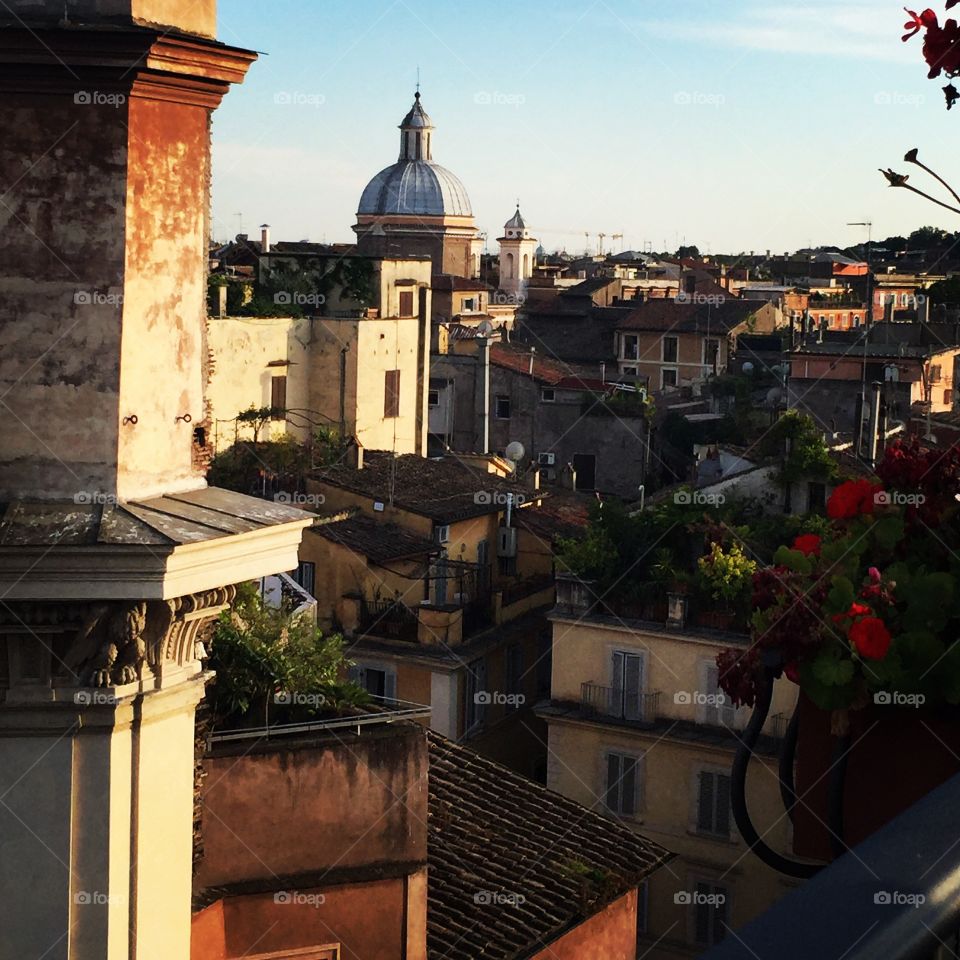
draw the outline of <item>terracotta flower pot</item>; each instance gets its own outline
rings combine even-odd
[[[855,846],[960,770],[960,709],[899,706],[871,704],[860,710],[849,710],[850,747],[847,754],[843,796],[843,839],[849,847]],[[829,831],[828,800],[831,768],[834,763],[837,737],[831,735],[831,713],[820,709],[801,693],[795,783],[798,800],[794,813],[794,853],[805,858],[833,860]]]

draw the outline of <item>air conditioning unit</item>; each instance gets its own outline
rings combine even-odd
[[[515,558],[517,555],[517,528],[509,527],[500,527],[498,530],[497,545],[497,556],[503,558]]]
[[[553,452],[542,452],[538,454],[538,464],[541,466],[551,467],[556,465],[556,454]]]

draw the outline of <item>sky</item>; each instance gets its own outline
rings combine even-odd
[[[411,105],[419,71],[423,103],[435,125],[433,158],[462,179],[491,251],[518,198],[528,225],[548,250],[597,251],[602,232],[604,249],[675,250],[681,243],[696,244],[703,253],[782,252],[818,244],[852,245],[866,239],[867,228],[846,226],[849,221],[872,221],[873,239],[908,233],[923,223],[958,230],[957,218],[906,191],[888,189],[878,167],[912,173],[911,183],[924,187],[923,173],[902,163],[904,152],[916,146],[927,165],[959,181],[960,108],[947,113],[939,81],[927,80],[919,36],[902,44],[904,9],[894,0],[762,3],[751,0],[491,0],[469,3],[427,0],[219,0],[219,40],[261,52],[243,84],[232,89],[213,118],[213,229],[216,239],[259,234],[259,224],[269,222],[273,239],[350,243],[360,193],[374,174],[397,160],[400,122]]]

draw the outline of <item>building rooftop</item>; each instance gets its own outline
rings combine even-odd
[[[321,522],[313,524],[312,531],[330,541],[345,547],[379,565],[389,561],[422,556],[440,551],[438,545],[432,541],[417,536],[396,524],[378,521],[366,515],[359,515],[332,522]]]
[[[496,366],[529,376],[540,383],[565,389],[596,390],[610,389],[611,385],[605,383],[595,375],[598,371],[594,370],[590,371],[594,376],[588,376],[584,366],[571,364],[547,355],[539,350],[532,354],[529,347],[505,343],[495,343],[491,346],[490,355],[491,363]],[[531,374],[531,357],[533,361]]]
[[[673,855],[616,821],[589,810],[433,732],[429,733],[428,895],[428,955],[446,960],[509,960],[528,956],[639,884]]]
[[[441,291],[487,291],[491,289],[490,285],[478,279],[461,277],[447,274],[442,274],[433,277],[431,285],[434,290]]]
[[[363,470],[358,470],[343,463],[318,469],[312,474],[316,480],[353,491],[376,501],[387,503],[443,523],[499,512],[504,509],[507,493],[518,494],[529,500],[532,492],[520,483],[508,481],[484,470],[477,468],[453,455],[443,459],[428,459],[412,454],[397,456],[385,451],[365,451]]]
[[[684,332],[729,331],[744,322],[766,304],[762,301],[744,301],[728,296],[716,302],[701,302],[685,303],[669,299],[648,301],[638,306],[619,322],[618,329],[627,331]]]

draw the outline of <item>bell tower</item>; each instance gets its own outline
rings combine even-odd
[[[528,281],[532,277],[538,241],[532,236],[521,214],[518,201],[515,213],[504,225],[504,235],[498,239],[500,251],[500,280],[499,289],[505,294],[521,299],[525,294]]]

